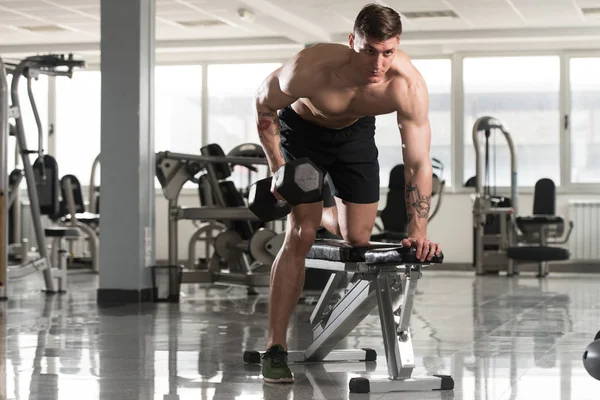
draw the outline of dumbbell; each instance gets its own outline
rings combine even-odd
[[[583,357],[583,363],[586,370],[589,374],[591,376],[597,380],[600,380],[600,330],[596,335],[593,342],[589,344],[585,350]]]
[[[321,200],[324,176],[322,171],[307,158],[300,158],[286,163],[277,170],[273,176],[258,181],[250,186],[248,195],[249,209],[261,220],[267,222],[283,218],[291,212],[293,206],[300,204],[316,202]],[[278,201],[271,192],[272,179],[275,179],[277,191],[286,201]]]

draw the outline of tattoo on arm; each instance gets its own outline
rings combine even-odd
[[[272,111],[258,111],[257,115],[258,119],[257,126],[260,139],[264,149],[267,154],[267,158],[272,161],[276,159],[276,155],[278,150],[281,159],[285,159],[279,142],[280,132],[280,122],[277,113]]]
[[[407,210],[408,221],[409,223],[413,220],[415,213],[419,219],[427,219],[429,216],[431,201],[431,195],[423,195],[418,185],[416,185],[409,181],[406,186],[405,191],[406,204]]]
[[[258,128],[259,132],[265,131],[269,129],[273,124],[275,127],[275,135],[278,136],[280,135],[280,126],[279,119],[276,113],[270,112],[259,111],[258,114],[259,119],[258,124]]]

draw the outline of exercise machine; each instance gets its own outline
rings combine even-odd
[[[288,350],[288,361],[292,363],[347,361],[367,362],[376,360],[377,354],[373,349],[335,349],[339,342],[350,334],[374,309],[378,308],[388,371],[388,379],[350,378],[349,391],[355,393],[382,393],[404,391],[452,390],[455,386],[451,376],[413,377],[415,358],[412,344],[410,322],[418,282],[427,266],[443,262],[443,254],[427,262],[417,261],[415,247],[404,247],[390,243],[372,243],[367,246],[354,247],[341,240],[331,239],[317,239],[308,254],[306,260],[306,268],[323,269],[332,273],[312,313],[310,320],[313,330],[313,342],[304,350]],[[246,350],[243,357],[245,363],[260,363],[265,351]],[[348,283],[341,298],[332,305],[332,300],[344,281]]]
[[[229,178],[231,174],[231,165],[250,166],[267,165],[267,159],[255,157],[226,156],[219,145],[212,144],[202,147],[200,155],[165,152],[159,152],[156,156],[156,175],[162,187],[163,194],[168,201],[168,266],[155,266],[157,273],[160,268],[179,268],[178,247],[178,223],[182,220],[200,221],[200,225],[189,241],[187,263],[186,267],[181,269],[181,283],[219,283],[229,285],[239,285],[247,287],[249,294],[256,294],[255,287],[268,287],[270,280],[270,267],[283,241],[284,233],[276,233],[249,210],[243,197]],[[181,191],[185,183],[190,181],[198,184],[201,207],[181,207],[178,202]],[[198,242],[203,242],[207,253],[205,265],[197,265],[196,246]],[[169,296],[173,299],[177,299],[176,286],[174,285]]]
[[[8,282],[12,279],[19,278],[42,271],[46,292],[50,293],[63,292],[66,288],[66,250],[62,247],[64,238],[77,236],[79,232],[66,228],[43,228],[41,214],[51,215],[58,210],[58,184],[57,177],[58,169],[53,158],[44,154],[42,146],[43,142],[40,121],[32,90],[32,79],[36,79],[41,74],[52,76],[72,76],[73,69],[84,66],[83,61],[74,60],[72,55],[39,55],[26,58],[8,69],[3,62],[0,66],[0,93],[1,97],[0,124],[1,159],[0,170],[1,213],[0,230],[2,234],[0,248],[0,298],[7,298]],[[31,258],[25,256],[19,265],[8,265],[7,223],[6,219],[7,209],[6,195],[8,191],[7,140],[11,131],[16,136],[18,149],[22,160],[24,177],[26,181],[38,256]],[[38,128],[38,150],[31,150],[27,145],[18,90],[21,77],[26,77],[29,98]],[[47,236],[62,244],[52,247],[53,257],[59,264],[51,264],[45,241]],[[12,73],[11,92],[11,103],[9,103],[8,92],[7,73]],[[37,154],[39,158],[32,164],[29,154]],[[14,129],[9,129],[9,119],[15,119]],[[19,206],[17,197],[15,207]],[[13,191],[19,191],[16,186]]]
[[[573,228],[572,221],[566,236],[561,238],[565,231],[565,223],[563,218],[552,213],[536,214],[538,207],[534,207],[534,215],[520,216],[518,212],[518,177],[516,151],[511,135],[499,120],[488,115],[477,119],[473,127],[472,135],[475,152],[476,166],[476,175],[467,181],[466,186],[475,186],[475,193],[472,197],[473,203],[473,265],[478,275],[505,270],[508,277],[518,273],[516,266],[519,262],[525,263],[533,262],[538,264],[538,277],[548,276],[547,262],[567,260],[571,257],[568,249],[549,245],[566,243]],[[500,132],[507,142],[510,155],[510,197],[498,196],[491,188],[489,183],[490,171],[490,138],[492,134]],[[537,196],[538,203],[543,204],[542,199],[548,196],[555,196],[555,191],[546,191]],[[548,182],[544,179],[536,188],[542,190],[542,186]],[[485,140],[480,140],[483,133]]]
[[[94,160],[92,164],[91,172],[90,177],[88,200],[88,208],[89,212],[96,214],[100,214],[100,186],[96,186],[96,177],[100,163],[100,154],[98,154]]]
[[[62,198],[60,205],[60,220],[58,221],[61,225],[77,229],[86,235],[89,251],[89,259],[93,271],[99,273],[99,231],[100,215],[86,211],[80,182],[76,176],[69,174],[62,177],[60,181],[60,186]],[[71,254],[74,254],[73,249],[73,239],[69,246]],[[83,253],[81,259],[88,258]]]

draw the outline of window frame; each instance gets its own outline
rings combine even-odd
[[[460,75],[456,75],[457,85],[461,95],[454,98],[456,102],[455,107],[457,111],[455,115],[456,121],[454,136],[456,141],[456,150],[460,151],[460,166],[455,172],[455,179],[461,179],[456,182],[463,182],[459,187],[455,185],[453,193],[462,194],[473,193],[473,188],[468,188],[464,187],[465,178],[464,171],[465,166],[464,149],[464,81],[464,58],[490,58],[513,57],[548,56],[558,56],[560,65],[559,76],[559,117],[557,123],[561,123],[564,114],[563,105],[563,73],[562,66],[563,60],[562,51],[545,50],[531,51],[479,51],[459,52],[455,54],[457,65],[460,65]],[[558,194],[568,185],[564,179],[563,166],[564,150],[562,128],[559,132],[559,169],[561,184],[556,186]],[[528,194],[534,194],[534,185],[523,185],[519,184],[518,189],[519,193]],[[504,195],[510,195],[510,186],[496,186],[497,192]],[[517,174],[519,170],[519,156],[517,153]]]
[[[600,59],[600,50],[570,50],[562,52],[561,63],[561,88],[563,91],[561,94],[561,129],[562,133],[561,142],[561,178],[567,182],[565,189],[565,193],[590,194],[594,192],[600,192],[600,179],[596,182],[583,183],[573,182],[571,178],[572,177],[571,152],[571,125],[572,127],[571,108],[570,61],[574,58],[596,58]],[[564,119],[568,115],[569,124],[565,128]]]
[[[574,183],[571,179],[571,143],[570,126],[565,130],[564,123],[564,117],[570,114],[571,101],[570,96],[570,59],[575,58],[591,58],[600,57],[600,50],[553,50],[500,51],[462,51],[446,53],[423,55],[416,55],[412,60],[431,59],[449,59],[451,63],[451,159],[450,165],[453,185],[446,187],[447,192],[451,194],[472,193],[472,188],[463,188],[464,176],[464,88],[463,73],[464,59],[468,57],[508,57],[531,56],[558,56],[560,61],[559,119],[557,122],[560,126],[560,168],[561,184],[557,186],[557,194],[593,194],[600,191],[600,183]],[[212,59],[208,61],[197,61],[189,60],[181,62],[174,61],[162,62],[157,62],[155,66],[182,65],[197,65],[202,67],[202,109],[202,141],[206,145],[208,132],[208,102],[207,67],[212,64],[244,64],[267,63],[285,63],[288,58],[268,57],[261,59],[246,58],[231,60],[225,57]],[[56,100],[56,88],[50,76],[48,88],[48,124],[56,126],[55,104]],[[52,154],[60,139],[51,135],[49,139],[48,151]],[[520,185],[518,189],[520,193],[527,194],[533,193],[533,186]],[[86,70],[99,70],[99,63],[89,63]],[[500,193],[509,193],[509,187],[497,187]],[[382,187],[382,192],[387,189]]]

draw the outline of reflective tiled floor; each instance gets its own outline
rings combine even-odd
[[[283,386],[263,384],[259,366],[244,365],[241,359],[244,349],[263,349],[266,343],[267,299],[265,295],[248,298],[242,289],[184,287],[188,293],[180,304],[147,304],[98,308],[96,302],[97,277],[81,271],[70,274],[69,294],[47,297],[33,289],[40,283],[35,279],[14,283],[18,293],[0,305],[2,370],[0,399],[104,399],[108,400],[135,399],[250,399],[384,399],[579,400],[600,398],[600,382],[588,376],[581,362],[582,352],[600,328],[600,275],[553,275],[542,281],[526,275],[511,279],[501,276],[476,277],[469,273],[429,272],[420,281],[411,325],[417,366],[414,375],[451,374],[456,382],[454,392],[440,392],[355,395],[348,392],[348,380],[355,376],[388,376],[377,313],[370,315],[341,345],[346,348],[367,347],[376,349],[380,358],[374,363],[319,364],[293,367],[297,383]],[[310,340],[309,318],[312,307],[304,304],[299,306],[290,329],[290,348],[303,348]]]

